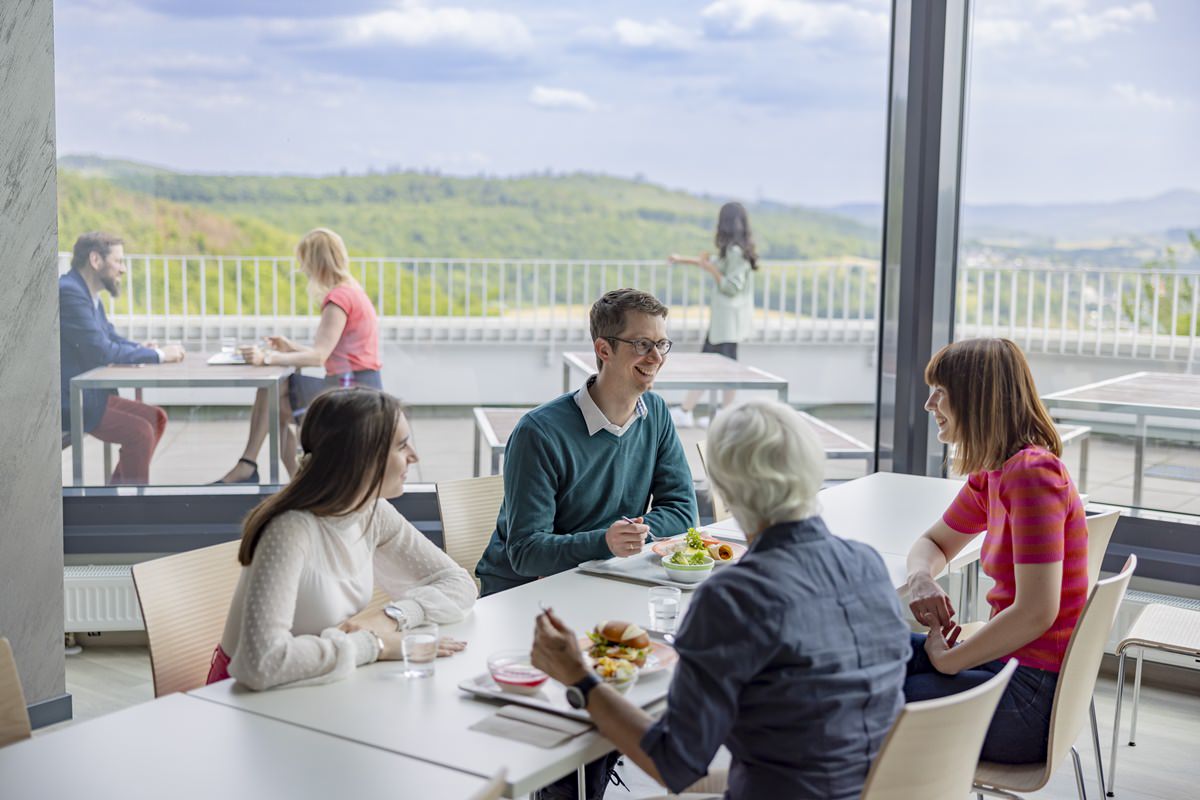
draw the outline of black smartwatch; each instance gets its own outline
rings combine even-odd
[[[586,708],[588,696],[592,690],[601,683],[600,678],[592,672],[588,672],[583,679],[576,683],[566,687],[566,695],[568,702],[573,708],[582,710]]]

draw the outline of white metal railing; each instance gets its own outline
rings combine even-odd
[[[352,258],[352,270],[377,305],[383,338],[396,341],[467,342],[561,342],[585,340],[589,305],[605,290],[632,285],[651,292],[671,308],[671,335],[679,341],[699,341],[706,331],[712,280],[698,268],[659,261],[611,260],[388,258]],[[989,263],[968,257],[960,265],[957,290],[956,331],[958,338],[981,335],[1010,337],[1031,352],[1071,355],[1196,362],[1200,270],[1055,267]],[[125,292],[109,301],[109,316],[131,336],[177,339],[204,347],[225,336],[257,337],[273,331],[301,337],[311,335],[319,310],[307,291],[307,282],[290,257],[128,255]],[[762,262],[756,277],[754,342],[772,344],[816,342],[867,344],[875,342],[880,265],[865,258]],[[60,254],[60,271],[67,269],[70,254]]]

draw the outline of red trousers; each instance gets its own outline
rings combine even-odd
[[[167,422],[167,415],[162,408],[113,395],[109,397],[105,412],[98,425],[90,431],[91,435],[105,442],[120,445],[118,462],[108,484],[149,484],[149,465],[154,452],[164,432]]]

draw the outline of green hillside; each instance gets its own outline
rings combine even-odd
[[[412,172],[347,176],[305,177],[187,175],[141,165],[89,157],[67,157],[60,161],[60,239],[66,244],[85,229],[104,228],[120,232],[138,252],[232,254],[289,254],[300,234],[320,224],[341,232],[353,256],[625,259],[662,257],[671,251],[692,252],[709,249],[719,201],[640,182],[589,174],[527,176],[511,178],[462,178]],[[750,208],[762,257],[794,259],[877,255],[879,238],[870,228],[843,217],[803,208],[771,204]]]

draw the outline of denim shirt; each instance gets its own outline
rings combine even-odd
[[[739,563],[718,569],[697,591],[675,643],[680,658],[670,687],[667,710],[640,741],[671,792],[679,792],[703,776],[718,747],[724,743],[733,755],[726,798],[818,798],[830,800],[859,798],[871,763],[903,703],[904,668],[911,654],[909,629],[902,619],[899,601],[880,556],[867,545],[833,537],[818,516],[801,521],[776,525],[762,532]]]

